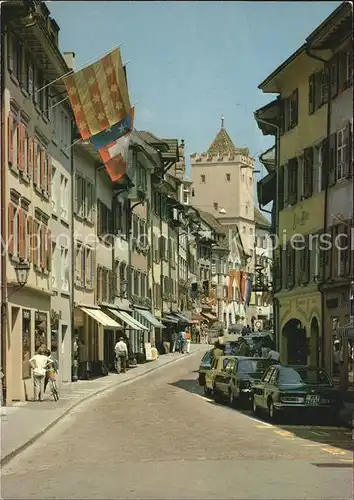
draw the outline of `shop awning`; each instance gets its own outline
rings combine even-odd
[[[132,329],[137,330],[150,330],[134,318],[124,311],[111,309],[108,309],[109,311],[126,324]]]
[[[213,321],[217,320],[217,318],[213,315],[209,313],[205,312],[202,312],[202,315],[206,318]]]
[[[173,313],[174,316],[176,316],[176,318],[180,321],[184,323],[191,324],[192,324],[192,321],[182,314],[180,313]]]
[[[153,327],[158,328],[165,328],[165,326],[153,315],[148,310],[140,309],[136,308],[135,311],[136,311],[150,323]]]
[[[165,315],[161,320],[162,322],[169,323],[177,324],[179,321],[178,319],[170,315]]]
[[[102,311],[99,309],[91,309],[83,307],[79,308],[86,314],[92,318],[104,327],[107,328],[123,328],[122,325],[117,322],[111,318]]]

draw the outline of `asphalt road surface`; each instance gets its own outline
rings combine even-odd
[[[277,427],[225,406],[216,404],[204,397],[196,382],[200,353],[190,355],[179,361],[82,405],[3,469],[1,481],[3,499],[233,499],[353,499],[353,456],[351,431],[339,428],[301,426],[297,425]]]

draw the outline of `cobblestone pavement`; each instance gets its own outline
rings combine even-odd
[[[2,499],[40,498],[132,499],[353,499],[353,458],[351,446],[351,433],[343,428],[297,426],[277,427],[222,405],[217,405],[202,396],[196,381],[200,355],[193,354],[178,363],[174,363],[131,383],[79,406],[33,445],[9,463],[2,471]]]
[[[99,393],[113,389],[118,385],[128,383],[133,379],[145,375],[150,372],[186,356],[178,353],[172,353],[161,356],[155,361],[140,365],[119,375],[111,373],[106,377],[102,377],[85,381],[79,381],[74,383],[62,384],[59,390],[61,399],[55,403],[47,388],[44,402],[40,403],[32,401],[16,403],[8,407],[0,407],[1,413],[1,437],[0,441],[1,455],[1,464],[5,463],[11,457],[33,442],[37,437],[63,417],[74,407],[89,398],[96,397]],[[204,351],[210,347],[201,344],[197,345],[192,344],[191,351]]]

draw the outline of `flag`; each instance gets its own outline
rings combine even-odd
[[[252,292],[253,274],[249,273],[246,279],[247,280],[245,284],[244,307],[245,306],[249,306],[250,301]]]
[[[130,132],[133,128],[134,116],[134,108],[132,108],[129,114],[122,120],[114,125],[110,129],[101,132],[91,137],[91,142],[93,146],[97,151],[109,145],[113,144],[116,140]]]
[[[117,182],[119,180],[127,173],[128,167],[128,159],[130,138],[130,134],[122,137],[110,145],[100,149],[99,153],[105,165],[108,174],[113,182]]]
[[[73,74],[63,78],[75,117],[76,123],[83,140],[87,140],[89,137],[109,128],[124,119],[131,109],[126,79],[121,56],[120,49],[117,48],[96,62]]]

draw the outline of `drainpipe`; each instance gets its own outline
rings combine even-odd
[[[1,162],[0,193],[0,207],[1,215],[0,222],[2,243],[7,241],[6,234],[6,190],[5,147],[5,100],[4,96],[5,82],[5,47],[4,22],[0,12],[0,46],[1,50],[0,59],[0,78],[1,128]],[[1,398],[2,404],[6,404],[6,396],[5,392],[6,380],[6,335],[7,307],[6,300],[7,290],[6,267],[6,252],[1,251],[1,270],[0,274],[1,278],[1,323],[0,327],[1,333],[1,369],[4,375],[1,386],[2,393]]]
[[[75,188],[75,174],[74,163],[75,145],[71,149],[71,201],[71,269],[71,299],[72,303],[71,312],[71,349],[73,349],[73,342],[75,337],[74,333],[75,327],[75,266],[75,221],[74,210]],[[77,359],[72,359],[72,381],[78,381],[78,372],[79,368]],[[71,144],[73,144],[75,140],[74,133],[75,126],[75,122],[72,117],[71,126]]]
[[[326,346],[325,339],[325,295],[322,284],[318,284],[318,289],[321,294],[321,311],[322,323],[321,336],[322,340],[321,345],[321,366],[324,367],[325,361],[325,350]],[[330,70],[328,67],[327,78],[328,95],[327,110],[327,137],[328,141],[327,148],[327,158],[329,158],[329,141],[331,125],[331,87]],[[327,222],[328,200],[328,171],[325,186],[324,211],[324,220],[323,225],[325,234],[327,231]],[[312,53],[308,47],[306,51],[307,56],[318,61],[323,63],[326,66],[330,60],[324,59]]]
[[[278,235],[279,231],[279,202],[278,198],[279,188],[279,179],[280,157],[280,130],[279,126],[275,124],[259,118],[255,114],[256,121],[262,123],[275,129],[275,161],[276,183],[275,213],[275,234]],[[273,278],[273,316],[274,328],[276,339],[276,347],[279,352],[280,348],[280,337],[278,321],[279,319],[279,309],[278,300],[274,296],[275,289],[274,288],[275,283]]]

